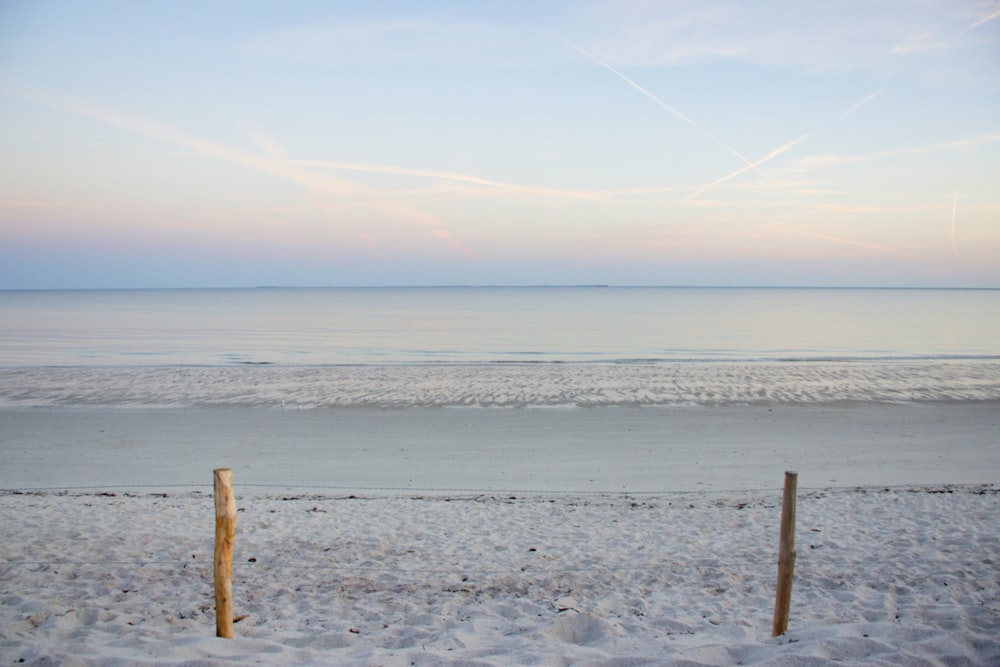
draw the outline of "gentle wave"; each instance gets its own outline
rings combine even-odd
[[[40,367],[0,369],[0,405],[32,407],[52,406],[163,407],[225,406],[279,407],[295,409],[334,407],[494,407],[498,408],[705,405],[797,403],[957,401],[1000,401],[1000,361],[994,359],[922,361],[686,363],[412,365],[183,367]]]

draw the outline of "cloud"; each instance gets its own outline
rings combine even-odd
[[[652,67],[729,60],[790,67],[810,71],[898,71],[898,59],[892,55],[954,44],[939,35],[958,35],[978,3],[968,0],[933,0],[915,3],[910,0],[885,0],[877,3],[846,0],[806,3],[795,0],[775,0],[765,3],[749,3],[738,0],[719,0],[710,4],[693,0],[674,0],[667,2],[649,2],[645,0],[620,0],[592,5],[589,32],[580,26],[577,33],[586,48],[616,66]],[[997,17],[994,12],[965,29],[969,31]]]
[[[327,207],[352,201],[376,208],[432,228],[433,236],[468,257],[475,257],[475,252],[452,238],[441,220],[430,214],[402,204],[390,204],[380,200],[371,188],[358,183],[309,170],[291,160],[262,157],[184,132],[169,125],[150,119],[124,113],[112,108],[92,103],[44,96],[32,96],[22,95],[25,99],[85,116],[129,132],[155,139],[213,158],[238,164],[294,182],[320,197],[320,206]],[[265,146],[269,153],[283,155],[284,151],[274,140],[249,127],[249,133]]]
[[[25,99],[80,114],[127,131],[165,142],[207,156],[235,163],[290,180],[321,194],[348,196],[361,196],[374,193],[372,189],[356,182],[315,172],[314,169],[398,175],[463,183],[515,193],[584,200],[594,200],[603,197],[603,193],[596,191],[549,188],[502,182],[483,178],[474,175],[406,167],[319,160],[300,160],[288,158],[284,150],[276,140],[250,125],[244,125],[243,130],[267,154],[263,157],[190,134],[158,121],[124,113],[98,104],[40,96],[21,95]]]
[[[428,229],[434,238],[470,259],[478,259],[478,252],[455,238],[442,220],[416,204],[416,197],[448,195],[439,188],[425,188],[407,192],[381,190],[353,180],[334,176],[330,172],[351,172],[403,176],[467,186],[465,190],[451,191],[450,196],[504,196],[525,199],[594,201],[607,198],[611,192],[550,188],[502,182],[467,174],[418,168],[321,160],[299,160],[289,157],[279,142],[252,125],[245,124],[242,131],[262,150],[263,155],[236,148],[191,134],[168,124],[95,103],[46,95],[17,95],[23,99],[84,116],[128,132],[163,142],[203,156],[236,164],[298,184],[317,198],[317,206],[342,217],[344,208],[351,206],[380,210],[397,219],[408,220]],[[366,245],[372,243],[369,235]]]
[[[830,154],[809,156],[799,159],[796,163],[796,167],[805,168],[813,168],[831,166],[838,166],[872,160],[912,156],[917,156],[927,153],[946,150],[966,150],[977,146],[986,145],[1000,141],[1000,133],[985,133],[966,138],[944,142],[939,142],[915,147],[878,151],[864,154],[852,155],[836,155]]]
[[[787,226],[772,226],[771,228],[780,233],[797,235],[827,241],[838,244],[851,246],[904,257],[912,257],[911,253],[896,248],[835,236],[786,227]]]
[[[918,37],[912,41],[896,45],[889,49],[889,53],[895,55],[902,55],[953,48],[957,44],[953,41],[942,40],[933,35],[927,34]]]
[[[319,160],[288,160],[289,164],[323,169],[406,176],[475,185],[483,188],[523,194],[572,199],[593,200],[604,197],[601,192],[595,191],[549,188],[502,182],[483,178],[473,175],[424,169],[385,165],[379,165]]]
[[[956,30],[956,25],[952,23],[943,23],[938,26],[932,26],[930,30],[916,35],[890,49],[890,53],[897,55],[904,55],[928,51],[950,49],[966,45],[965,41],[959,38],[989,22],[1000,17],[1000,9],[995,9],[960,30]],[[961,4],[956,14],[961,17],[971,14],[978,13],[978,8],[974,6],[970,9],[967,5],[962,11]],[[941,26],[947,26],[943,30]]]
[[[369,191],[358,183],[326,176],[319,176],[289,165],[283,161],[261,156],[227,146],[223,144],[187,133],[170,125],[151,119],[126,113],[113,108],[94,103],[42,95],[18,95],[24,99],[84,116],[126,131],[180,147],[201,155],[237,164],[295,182],[317,193],[345,196],[364,194]]]
[[[281,144],[274,138],[252,125],[244,123],[243,127],[243,131],[267,156],[278,159],[283,159],[287,158],[287,153]]]

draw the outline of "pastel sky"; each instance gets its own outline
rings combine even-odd
[[[147,287],[287,285],[540,284],[946,286],[1000,287],[1000,2],[974,0],[546,1],[444,2],[0,0],[0,288]]]

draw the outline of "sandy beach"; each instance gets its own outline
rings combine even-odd
[[[151,409],[10,408],[0,411],[4,526],[0,658],[5,664],[688,665],[897,665],[990,665],[1000,661],[1000,543],[994,526],[998,508],[998,421],[995,403],[955,403],[567,409]],[[211,469],[222,465],[234,469],[239,521],[234,562],[236,640],[215,639],[211,573],[213,524]],[[788,634],[771,638],[782,472],[799,470],[798,562]]]
[[[787,2],[596,0],[581,2],[158,2],[0,1],[0,667],[733,667],[1000,667],[1000,57],[1000,0]],[[777,603],[793,582],[787,629],[772,632]],[[215,545],[235,540],[230,591]]]
[[[134,408],[0,408],[3,465],[0,469],[0,489],[91,487],[122,490],[149,485],[206,485],[214,467],[230,467],[244,492],[268,484],[280,491],[301,487],[323,490],[435,491],[648,492],[755,490],[780,487],[784,469],[800,470],[802,488],[915,484],[980,484],[1000,480],[1000,414],[994,401],[903,404],[871,403],[803,405],[792,404],[708,406],[504,409],[454,408],[403,409],[353,408],[302,410],[227,408],[152,409]]]

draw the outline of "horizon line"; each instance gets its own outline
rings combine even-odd
[[[757,284],[740,285],[724,284],[632,284],[580,283],[564,284],[542,283],[513,284],[491,283],[476,284],[468,283],[447,283],[437,284],[420,284],[352,285],[265,285],[215,286],[99,287],[30,287],[14,288],[0,287],[0,292],[75,292],[148,291],[229,291],[266,290],[380,289],[777,289],[800,290],[929,290],[1000,291],[1000,286],[937,286],[915,285],[902,286],[878,285],[803,285]]]

